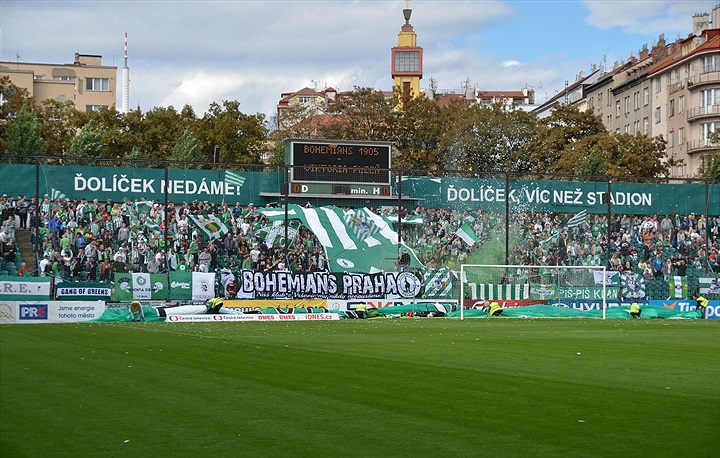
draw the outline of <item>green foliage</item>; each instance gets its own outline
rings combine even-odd
[[[71,159],[66,163],[71,164],[79,164],[85,162],[73,159],[103,158],[103,141],[102,132],[96,127],[92,121],[85,125],[81,132],[74,138],[65,158]]]
[[[30,101],[26,99],[19,110],[15,119],[9,122],[7,133],[7,140],[5,153],[8,155],[22,157],[11,160],[14,162],[27,163],[35,163],[31,156],[43,156],[48,147],[47,143],[42,137],[42,127],[37,117],[30,108]]]
[[[189,128],[186,128],[177,140],[174,146],[170,159],[174,161],[193,162],[198,162],[202,160],[200,143]]]
[[[320,125],[317,130],[321,138],[344,140],[385,141],[392,138],[396,121],[393,99],[388,97],[381,91],[370,88],[361,88],[356,86],[353,91],[338,99],[336,103],[331,106],[331,113],[339,116],[337,122]]]
[[[263,114],[247,115],[240,111],[240,101],[223,101],[221,105],[213,102],[204,116],[197,122],[194,131],[203,148],[204,153],[212,157],[215,145],[220,146],[220,163],[257,164],[261,163],[261,155],[267,135],[267,129]]]
[[[45,99],[37,109],[38,113],[38,117],[42,125],[43,138],[48,142],[47,156],[62,157],[69,148],[79,128],[87,122],[88,114],[77,111],[72,101],[61,102],[51,99]]]

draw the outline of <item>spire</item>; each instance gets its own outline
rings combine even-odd
[[[405,25],[409,26],[411,25],[409,21],[411,17],[412,11],[409,7],[409,0],[406,0],[406,7],[403,11],[403,15],[405,19]]]

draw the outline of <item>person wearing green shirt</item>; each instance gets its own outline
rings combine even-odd
[[[189,246],[189,252],[190,254],[193,258],[193,265],[197,265],[198,263],[198,256],[200,251],[200,247],[199,242],[197,237],[194,237],[192,241]]]

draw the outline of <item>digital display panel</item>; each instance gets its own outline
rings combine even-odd
[[[336,142],[332,141],[314,142],[303,140],[298,141],[292,140],[290,144],[291,152],[291,182],[353,183],[390,184],[391,143],[378,142]]]

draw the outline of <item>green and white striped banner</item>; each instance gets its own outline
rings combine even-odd
[[[475,299],[492,300],[496,299],[503,300],[524,300],[530,298],[530,286],[528,283],[522,284],[480,284],[470,283],[467,285],[470,290],[471,295],[471,299]]]

